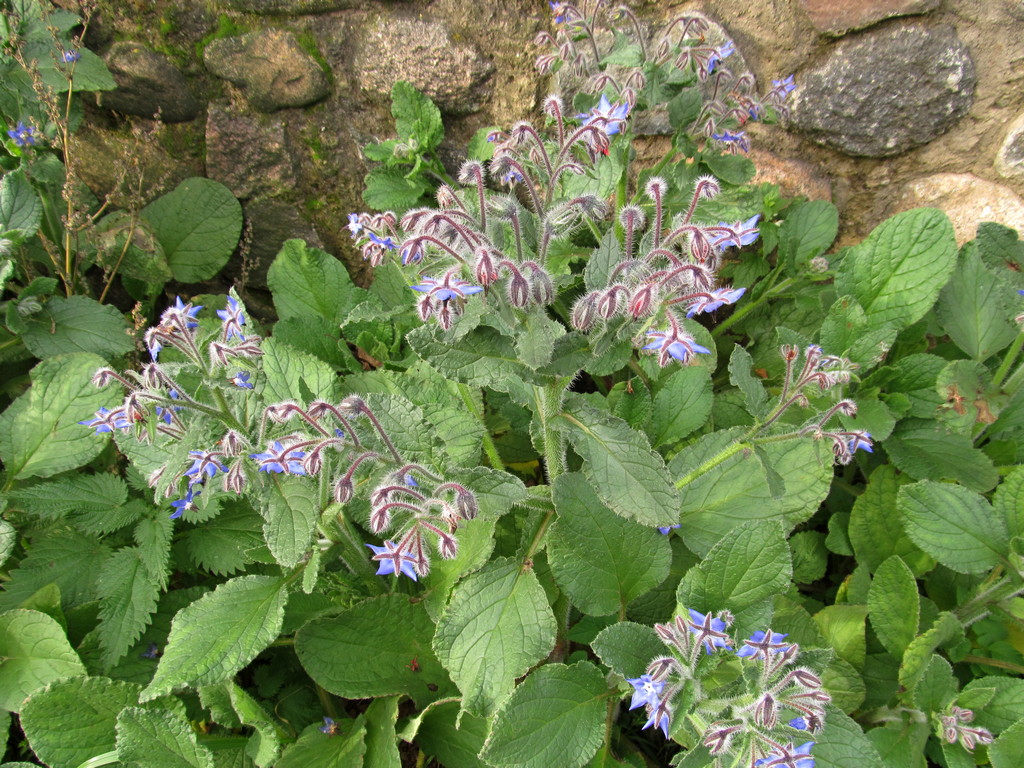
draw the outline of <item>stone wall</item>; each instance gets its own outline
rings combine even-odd
[[[121,87],[103,95],[76,136],[83,175],[100,197],[123,194],[116,187],[117,171],[131,154],[146,174],[145,195],[153,196],[179,178],[200,173],[226,184],[242,201],[247,217],[251,285],[259,287],[261,272],[284,239],[301,236],[344,258],[358,275],[362,270],[343,225],[349,211],[362,210],[361,187],[367,168],[358,148],[368,141],[390,137],[389,89],[396,79],[406,79],[435,99],[446,119],[446,158],[457,168],[459,151],[478,128],[535,116],[547,87],[533,72],[534,36],[551,22],[546,0],[405,0],[102,0],[86,44],[104,56]],[[1019,0],[665,0],[632,3],[641,16],[656,21],[697,10],[721,24],[761,83],[795,72],[797,84],[791,119],[783,126],[750,125],[754,158],[766,179],[780,182],[788,193],[832,199],[840,208],[845,243],[861,238],[885,216],[918,204],[936,205],[949,211],[961,240],[970,239],[978,220],[995,220],[1024,230],[1024,69],[1024,4]],[[141,123],[151,130],[142,144],[133,137]]]

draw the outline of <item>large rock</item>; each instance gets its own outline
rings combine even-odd
[[[245,204],[244,213],[247,226],[247,246],[244,253],[233,255],[227,269],[228,274],[240,274],[244,271],[246,285],[251,288],[265,289],[267,285],[267,271],[284,243],[289,239],[298,238],[319,249],[324,247],[313,225],[306,221],[295,207],[279,200],[261,198]]]
[[[223,4],[232,10],[267,15],[292,15],[313,14],[345,8],[356,7],[364,4],[357,0],[222,0]]]
[[[330,93],[330,83],[319,63],[301,48],[293,36],[284,30],[268,29],[244,35],[214,40],[204,49],[204,63],[210,72],[241,87],[252,106],[265,113],[288,107],[302,107],[319,101]]]
[[[200,113],[200,105],[191,92],[184,76],[175,66],[167,56],[154,51],[139,43],[125,41],[114,43],[106,56],[106,63],[118,85],[116,89],[99,93],[100,103],[103,107],[121,113],[152,118],[157,113],[164,122],[185,122],[193,119]]]
[[[798,74],[799,87],[793,104],[791,124],[815,141],[851,155],[882,157],[898,154],[928,142],[950,129],[971,108],[976,84],[975,68],[969,52],[952,27],[909,24],[888,27],[840,42],[820,67]]]
[[[840,35],[852,30],[862,29],[885,19],[900,16],[927,13],[940,6],[940,0],[798,0],[799,5],[806,14],[816,30],[825,34]]]
[[[905,186],[897,207],[901,211],[920,206],[930,206],[939,208],[947,214],[952,222],[957,241],[961,245],[975,237],[978,224],[987,221],[996,222],[1018,230],[1024,230],[1024,200],[1007,187],[969,174],[939,173],[910,182]]]
[[[1001,176],[1008,177],[1018,177],[1024,175],[1024,113],[1020,113],[1009,126],[1002,144],[997,154],[995,163],[996,169]]]
[[[467,114],[478,111],[491,94],[490,78],[494,67],[471,45],[457,43],[444,25],[432,21],[381,16],[364,27],[361,43],[357,52],[355,65],[360,87],[364,90],[382,95],[389,95],[395,81],[406,80],[430,97],[442,111],[451,114]]]
[[[783,157],[769,151],[756,149],[756,145],[748,155],[758,169],[751,185],[766,183],[778,184],[784,197],[805,197],[811,200],[832,200],[831,181],[811,163],[798,159]]]
[[[284,120],[277,116],[249,113],[232,107],[225,102],[210,102],[206,127],[206,158],[207,176],[226,185],[236,197],[244,200],[258,194],[272,195],[294,188],[294,170],[286,141]]]

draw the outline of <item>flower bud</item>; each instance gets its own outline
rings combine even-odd
[[[244,490],[247,478],[245,473],[243,461],[235,461],[223,477],[223,489],[228,492],[239,494]]]
[[[333,490],[333,497],[336,502],[340,504],[344,504],[351,500],[354,494],[354,487],[350,477],[346,475],[341,477],[334,483]]]
[[[655,200],[659,199],[664,197],[668,190],[668,184],[662,177],[650,177],[645,186],[645,192],[647,196]]]
[[[576,303],[573,309],[571,319],[573,326],[579,330],[585,332],[589,331],[597,320],[596,301],[597,293],[591,293],[580,298]]]
[[[508,294],[509,302],[514,306],[518,308],[523,308],[527,306],[530,300],[530,288],[529,283],[523,275],[517,271],[513,273],[508,285]]]
[[[455,507],[457,512],[460,517],[466,520],[472,520],[477,516],[479,509],[476,497],[472,492],[467,489],[463,489],[456,494],[455,501]]]
[[[532,298],[535,303],[544,306],[553,302],[555,294],[553,283],[547,272],[541,269],[537,269],[532,272],[530,281]]]
[[[496,281],[498,277],[498,271],[489,248],[482,246],[475,250],[476,261],[474,265],[474,279],[482,286],[487,287]]]
[[[619,220],[623,227],[630,229],[637,230],[641,229],[645,226],[646,218],[643,209],[635,205],[628,205],[623,207],[619,213]]]
[[[619,302],[619,293],[626,290],[624,286],[618,285],[614,285],[609,288],[597,302],[597,312],[602,318],[607,319],[614,317],[618,310]]]
[[[630,301],[628,309],[629,314],[636,319],[650,315],[656,307],[656,301],[658,297],[657,284],[650,283],[640,287],[634,294]]]
[[[442,184],[438,189],[436,195],[436,199],[439,207],[443,209],[452,208],[457,206],[459,201],[455,191],[452,187],[446,184]]]

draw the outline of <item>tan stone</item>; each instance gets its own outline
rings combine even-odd
[[[1024,230],[1024,200],[1007,187],[969,174],[940,173],[918,179],[907,184],[894,212],[898,212],[921,206],[929,206],[941,209],[948,215],[953,225],[957,241],[961,245],[975,237],[979,223],[993,221],[1018,230]]]
[[[784,197],[805,197],[811,200],[823,200],[832,201],[832,189],[830,180],[812,164],[798,159],[785,158],[768,151],[752,149],[749,156],[758,169],[752,184],[769,183],[778,184]]]
[[[817,30],[826,34],[839,35],[852,30],[862,29],[887,18],[925,13],[935,9],[940,5],[939,0],[799,0],[799,4]]]

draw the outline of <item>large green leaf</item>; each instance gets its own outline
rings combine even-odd
[[[390,210],[400,213],[421,203],[429,188],[420,178],[407,178],[407,168],[398,168],[376,167],[366,176],[362,195],[363,201],[370,209],[381,211]]]
[[[264,397],[270,402],[289,400],[306,403],[311,395],[315,398],[333,400],[336,391],[337,377],[335,371],[325,362],[309,354],[298,350],[274,338],[263,341],[262,348],[264,352],[262,369],[265,379]]]
[[[665,646],[651,627],[630,622],[620,622],[604,628],[595,638],[590,645],[603,663],[625,678],[634,678],[644,674],[651,660],[665,654]]]
[[[877,467],[871,474],[866,487],[855,501],[850,515],[848,534],[858,562],[873,571],[887,558],[894,555],[900,556],[905,562],[919,564],[922,559],[922,553],[906,534],[898,516],[891,513],[896,507],[897,496],[901,483],[895,468],[887,464]]]
[[[427,325],[408,333],[407,341],[421,358],[428,361],[444,376],[475,386],[491,386],[504,392],[509,385],[507,379],[516,379],[529,383],[535,379],[532,370],[520,361],[511,340],[492,328],[483,326],[474,329],[458,342],[452,341],[435,325]]]
[[[429,706],[416,722],[417,730],[412,734],[407,729],[400,734],[405,741],[414,741],[422,752],[435,758],[447,768],[486,768],[487,764],[477,758],[489,732],[489,721],[460,711],[459,701],[445,701]]]
[[[553,575],[575,605],[588,615],[604,615],[624,610],[630,601],[660,584],[668,575],[671,562],[671,552],[668,540],[656,531],[618,516],[601,503],[588,481],[580,473],[568,473],[557,478],[552,493],[558,518],[548,533],[547,552]]]
[[[87,760],[115,749],[115,727],[118,715],[125,707],[137,705],[141,685],[99,677],[78,677],[55,682],[26,701],[21,713],[21,724],[32,748],[38,758],[54,768],[76,768]]]
[[[103,651],[102,659],[108,670],[133,646],[148,624],[157,607],[161,587],[149,572],[141,558],[141,551],[136,547],[122,547],[108,559],[99,575],[97,590],[102,597],[99,612],[98,638]]]
[[[812,200],[792,206],[787,212],[786,217],[779,229],[779,239],[778,254],[780,259],[785,261],[787,270],[795,274],[803,274],[809,261],[825,252],[835,239],[838,232],[838,209],[831,202],[823,200]]]
[[[86,671],[80,659],[69,643],[61,626],[51,616],[32,610],[17,609],[0,614],[0,708],[15,712],[19,712],[26,697],[50,683],[61,678],[85,675]]]
[[[920,611],[920,599],[915,578],[911,570],[899,557],[894,555],[882,562],[875,572],[868,595],[868,607],[871,624],[883,645],[895,658],[900,659],[909,644],[917,634]]]
[[[655,395],[651,420],[652,443],[655,447],[672,444],[685,437],[704,424],[711,411],[713,396],[709,370],[703,367],[689,366],[676,369]]]
[[[454,692],[452,685],[431,649],[434,626],[421,602],[411,602],[406,595],[393,594],[367,600],[335,616],[313,620],[300,629],[296,636],[295,650],[305,670],[323,689],[346,698],[364,698],[407,694],[421,706],[437,697]]]
[[[830,708],[826,716],[824,729],[815,740],[813,755],[816,768],[884,768],[884,764],[877,751],[856,722],[840,711]]]
[[[645,436],[620,419],[576,400],[568,404],[561,418],[573,447],[585,460],[583,471],[602,502],[618,515],[649,526],[668,526],[678,522],[678,494],[672,484],[663,459],[651,449]]]
[[[436,148],[440,144],[444,134],[440,111],[430,98],[405,81],[399,80],[394,83],[391,93],[392,105],[392,114],[395,119],[397,134],[402,140],[415,139],[419,151],[425,153]]]
[[[149,710],[138,707],[127,707],[117,719],[116,730],[117,757],[121,764],[143,768],[214,768],[213,756],[207,748],[198,744],[195,731],[181,713],[168,710]]]
[[[836,278],[837,295],[852,295],[864,309],[871,327],[879,327],[887,323],[901,330],[920,319],[929,311],[956,264],[956,244],[952,226],[946,215],[937,209],[919,208],[895,215],[878,226],[863,242],[846,252]]]
[[[38,194],[21,171],[14,171],[5,174],[0,182],[0,234],[10,238],[27,239],[36,233],[41,219],[42,205]]]
[[[366,742],[367,730],[364,718],[361,716],[354,721],[346,721],[343,732],[329,736],[320,732],[317,726],[310,726],[301,734],[296,742],[285,749],[275,768],[356,768],[364,765],[363,758],[366,751]]]
[[[942,291],[935,307],[936,317],[950,337],[967,355],[982,362],[1011,343],[1019,331],[1012,318],[1018,297],[1006,278],[987,268],[975,250],[965,249],[948,283]]]
[[[274,305],[281,319],[296,317],[318,316],[339,325],[365,293],[353,284],[342,262],[320,249],[308,247],[302,240],[292,239],[285,242],[268,271],[267,282],[273,294]]]
[[[282,579],[266,576],[242,576],[223,583],[182,610],[175,616],[164,652],[152,681],[143,693],[142,700],[149,700],[183,686],[195,687],[220,682],[229,678],[251,661],[277,637],[281,627],[287,595],[287,587]]]
[[[45,359],[31,371],[32,387],[9,407],[0,418],[0,452],[9,478],[47,477],[83,465],[97,456],[107,440],[94,437],[91,430],[76,422],[91,418],[100,407],[112,404],[113,394],[97,389],[90,380],[97,369],[105,365],[105,360],[95,355],[80,353]]]
[[[273,474],[268,477],[267,488],[261,509],[264,519],[263,533],[268,547],[278,563],[288,570],[298,564],[308,550],[320,512],[317,503],[317,487],[306,478]]]
[[[916,545],[944,565],[960,573],[983,573],[998,565],[1008,553],[1008,538],[1005,523],[983,496],[957,485],[924,480],[899,489],[898,506],[906,532]]]
[[[899,423],[884,444],[894,466],[916,479],[943,480],[953,480],[975,491],[984,492],[994,487],[998,481],[999,475],[988,455],[973,445],[971,437],[967,435],[947,432],[933,420],[919,419],[905,419]]]
[[[571,666],[551,664],[540,667],[522,683],[496,713],[493,727],[480,755],[488,763],[495,766],[515,766],[519,768],[543,768],[555,765],[566,768],[578,768],[588,761],[601,744],[604,728],[605,703],[608,693],[608,687],[601,672],[591,663],[583,661]]]
[[[402,761],[396,741],[396,724],[400,695],[376,699],[371,702],[364,715],[367,725],[366,753],[363,768],[402,768]]]
[[[0,610],[17,607],[43,587],[53,584],[59,588],[62,604],[65,609],[97,599],[96,583],[98,574],[110,553],[110,548],[100,537],[83,534],[73,529],[60,528],[33,537],[28,556],[19,563],[19,567],[10,571],[10,580],[4,584],[5,589],[0,594]]]
[[[515,679],[550,653],[555,641],[555,620],[543,589],[533,571],[512,560],[498,558],[459,583],[453,593],[447,608],[438,623],[433,646],[440,661],[448,670],[463,696],[463,709],[486,717],[494,712],[498,704],[513,688]]]
[[[239,202],[224,185],[210,179],[194,177],[182,182],[171,192],[158,198],[143,209],[142,214],[150,224],[164,251],[165,256],[175,279],[182,282],[197,282],[211,278],[225,265],[238,242],[242,226],[242,210]]]

